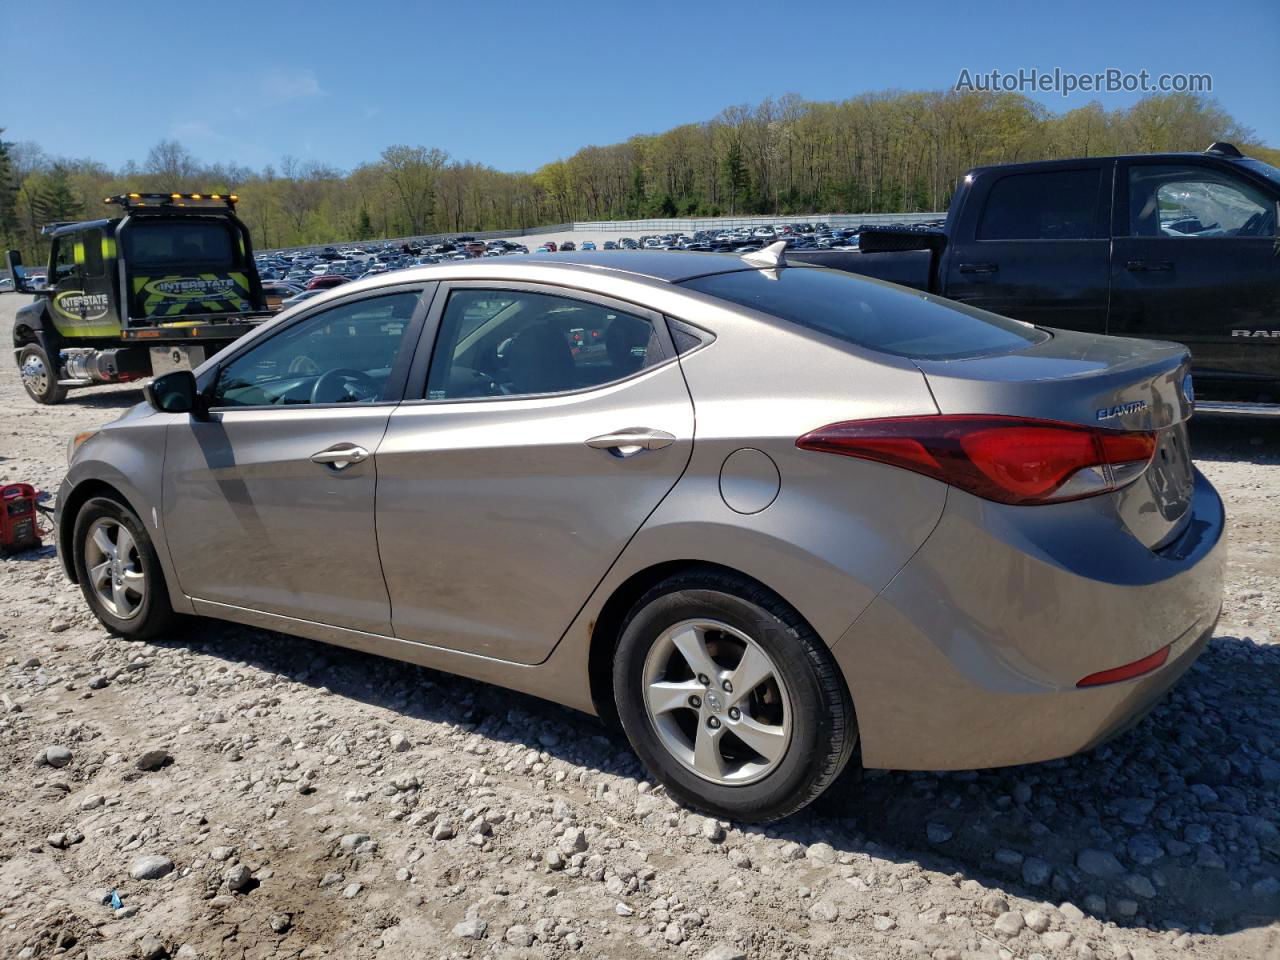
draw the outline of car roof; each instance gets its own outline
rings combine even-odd
[[[557,273],[563,272],[567,284],[574,273],[610,273],[661,282],[676,283],[705,275],[738,271],[749,268],[738,256],[686,251],[634,251],[616,250],[522,255],[518,257],[483,258],[451,261],[381,273],[333,288],[327,292],[344,296],[363,291],[379,289],[391,283],[467,280],[536,281],[545,279],[548,267]]]

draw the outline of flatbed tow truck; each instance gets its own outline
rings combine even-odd
[[[46,284],[36,286],[24,276],[20,251],[8,250],[6,257],[14,292],[36,297],[17,311],[13,334],[14,353],[25,389],[40,404],[57,404],[74,388],[130,381],[197,366],[271,316],[254,261],[248,228],[235,216],[236,194],[132,193],[105,198],[105,203],[120,207],[120,216],[82,222],[51,224],[44,231],[53,238]]]

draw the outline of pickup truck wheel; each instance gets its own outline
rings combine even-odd
[[[23,385],[26,391],[37,403],[50,405],[62,402],[67,394],[67,388],[58,384],[58,371],[40,344],[31,343],[22,348],[18,358],[18,365]]]
[[[72,540],[77,578],[83,594],[96,617],[111,633],[133,640],[149,639],[171,628],[177,618],[171,606],[163,573],[150,537],[143,523],[127,506],[109,497],[94,497],[85,502],[76,517]]]

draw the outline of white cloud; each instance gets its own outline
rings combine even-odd
[[[324,94],[314,70],[303,68],[276,67],[262,74],[259,81],[259,93],[263,101],[276,104],[288,101],[317,96]]]

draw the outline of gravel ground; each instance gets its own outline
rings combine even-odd
[[[965,773],[872,773],[846,779],[815,809],[768,829],[747,829],[685,813],[650,784],[622,738],[581,714],[483,685],[282,635],[194,620],[165,642],[125,643],[107,638],[58,567],[51,545],[0,564],[0,957],[408,958],[412,957],[763,958],[977,957],[1280,958],[1280,520],[1280,426],[1201,419],[1193,431],[1199,462],[1229,504],[1231,551],[1223,620],[1206,654],[1167,699],[1134,730],[1091,754],[1041,765]],[[26,480],[56,492],[68,435],[107,420],[141,397],[135,388],[75,392],[64,406],[43,409],[27,400],[9,360],[0,364],[0,480]],[[7,332],[17,297],[5,297],[0,331]]]

